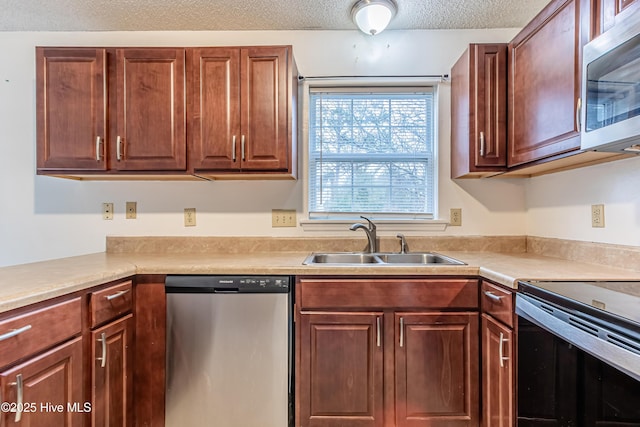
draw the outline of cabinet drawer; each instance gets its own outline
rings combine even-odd
[[[482,310],[496,319],[513,328],[513,293],[496,285],[483,281],[481,289],[481,300]]]
[[[90,293],[90,310],[91,328],[104,323],[132,310],[132,281],[129,280],[124,282],[111,286],[101,290]]]
[[[81,298],[80,297],[42,308],[0,321],[0,366],[4,366],[22,358],[44,350],[64,341],[81,332],[82,325],[81,304]]]
[[[298,282],[297,290],[300,294],[301,309],[339,309],[388,308],[437,308],[474,309],[479,307],[478,296],[478,280],[472,279],[324,279],[320,278],[310,279],[301,278]]]

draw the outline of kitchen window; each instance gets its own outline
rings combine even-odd
[[[310,219],[356,218],[361,214],[377,219],[389,218],[411,220],[429,220],[434,218],[436,194],[436,111],[435,90],[433,86],[407,87],[328,87],[310,88],[308,98],[308,210]]]

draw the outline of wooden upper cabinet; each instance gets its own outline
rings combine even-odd
[[[234,177],[295,178],[297,173],[296,126],[297,73],[291,46],[263,46],[257,47],[167,48],[58,48],[36,47],[37,129],[37,163],[38,173],[86,179],[112,175],[186,177],[192,173],[197,180],[207,175]]]
[[[173,171],[186,170],[186,127],[185,104],[185,49],[161,48],[125,48],[116,50],[116,76],[115,131],[112,136],[112,146],[111,151],[114,169],[126,171]]]
[[[594,36],[604,33],[625,19],[627,15],[631,14],[633,10],[640,8],[640,0],[595,0],[596,4],[596,8]]]
[[[83,48],[56,48],[36,47],[37,160],[37,168],[40,173],[54,168],[58,170],[77,169],[104,171],[108,167],[105,155],[105,138],[107,138],[107,62],[105,49]]]
[[[185,50],[169,48],[119,49],[91,48],[59,48],[37,47],[36,51],[37,127],[37,165],[39,173],[81,174],[85,172],[89,175],[117,171],[163,172],[170,171],[186,172],[185,60]]]
[[[217,48],[195,48],[188,51],[189,74],[190,124],[190,152],[192,167],[196,174],[249,172],[286,174],[294,176],[296,167],[294,122],[297,74],[290,45],[273,47]]]
[[[244,141],[244,147],[241,151],[242,169],[261,170],[276,170],[287,171],[291,161],[290,151],[291,143],[291,125],[290,116],[292,99],[290,82],[291,78],[287,71],[288,53],[287,48],[243,48],[241,52],[241,105],[241,137]]]
[[[239,168],[240,164],[237,154],[237,146],[240,142],[240,50],[236,48],[194,48],[187,51],[187,59],[190,66],[190,82],[189,86],[190,112],[190,156],[195,170],[230,170]]]
[[[581,85],[582,48],[590,37],[590,0],[554,0],[512,40],[509,46],[509,88],[508,92],[509,116],[508,126],[509,134],[509,150],[508,166],[515,166],[580,149],[579,112]]]
[[[452,120],[452,155],[451,160],[452,178],[490,176],[506,170],[507,128],[507,44],[471,44],[452,68],[452,102],[451,106]]]

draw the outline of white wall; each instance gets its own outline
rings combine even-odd
[[[34,49],[35,45],[138,46],[199,46],[275,44],[292,44],[300,73],[309,76],[332,75],[416,75],[449,73],[451,66],[470,42],[494,42],[511,40],[517,29],[496,30],[422,31],[388,31],[375,37],[369,37],[355,31],[208,32],[92,32],[78,33],[56,32],[22,33],[0,32],[0,140],[0,266],[86,253],[104,251],[106,235],[236,235],[293,236],[315,235],[300,229],[271,228],[271,208],[303,209],[303,181],[293,182],[82,182],[35,175],[35,86]],[[463,227],[449,227],[444,234],[485,235],[517,235],[526,233],[524,180],[453,181],[449,179],[450,103],[450,87],[441,85],[439,114],[440,180],[439,215],[447,219],[450,207],[463,208]],[[197,227],[184,228],[182,210],[194,206],[197,210]],[[101,202],[114,202],[116,216],[113,221],[103,221],[100,214]],[[124,220],[125,201],[138,201],[138,220]]]
[[[640,246],[640,156],[637,157],[538,177],[527,180],[526,189],[527,221],[527,234],[536,236],[636,246]],[[595,204],[605,204],[605,228],[591,228],[591,206]]]

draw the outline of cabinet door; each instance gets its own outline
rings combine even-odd
[[[482,339],[482,367],[483,425],[494,427],[512,427],[514,423],[514,394],[515,396],[513,362],[512,358],[514,353],[513,335],[512,330],[486,315],[482,315],[481,335]]]
[[[475,176],[491,176],[506,169],[507,127],[507,44],[471,44],[452,68],[451,110],[452,116],[452,155],[451,162],[452,178]]]
[[[479,408],[478,313],[395,313],[396,344],[395,370],[396,384],[396,426],[403,427],[479,426]]]
[[[338,426],[361,427],[383,427],[383,363],[382,338],[382,313],[303,313],[300,317],[300,338],[298,343],[300,358],[298,374],[298,395],[297,427],[334,427]]]
[[[153,171],[186,170],[185,67],[185,49],[158,48],[138,49],[116,49],[116,132],[111,138],[113,143],[112,154],[115,160],[112,164],[112,169],[134,171]]]
[[[506,130],[507,122],[507,52],[506,45],[476,45],[476,62],[475,67],[476,73],[475,86],[476,92],[475,115],[475,132],[472,136],[475,148],[475,164],[479,167],[489,166],[496,167],[506,165],[507,134]]]
[[[292,90],[290,74],[291,56],[288,47],[254,47],[241,49],[241,133],[240,150],[242,170],[286,171],[290,168],[291,145],[291,132]]]
[[[510,44],[509,93],[509,155],[508,166],[514,166],[579,149],[580,145],[579,108],[580,103],[582,47],[588,40],[590,31],[589,18],[590,9],[588,0],[553,0]]]
[[[133,375],[133,316],[130,314],[122,318],[91,332],[93,369],[92,374],[92,426],[96,427],[111,426],[133,426],[133,407],[132,403]]]
[[[85,417],[84,412],[89,412],[92,408],[83,400],[82,349],[82,343],[81,338],[77,338],[29,360],[0,374],[0,384],[2,392],[2,401],[22,407],[22,412],[12,412],[2,411],[3,426],[63,427],[76,426],[82,426]],[[23,404],[19,406],[20,397]]]
[[[189,97],[190,101],[189,124],[190,134],[189,138],[190,152],[194,170],[232,170],[240,168],[240,145],[241,141],[240,128],[240,48],[198,48],[188,50],[187,54],[189,67]]]
[[[104,49],[84,48],[51,48],[37,47],[36,52],[37,155],[37,166],[40,171],[56,169],[93,170],[106,170],[105,145],[107,134],[106,105],[106,54]]]
[[[595,34],[596,36],[610,29],[625,19],[626,15],[632,13],[632,9],[637,9],[640,4],[640,0],[596,0],[597,10],[597,16]]]

